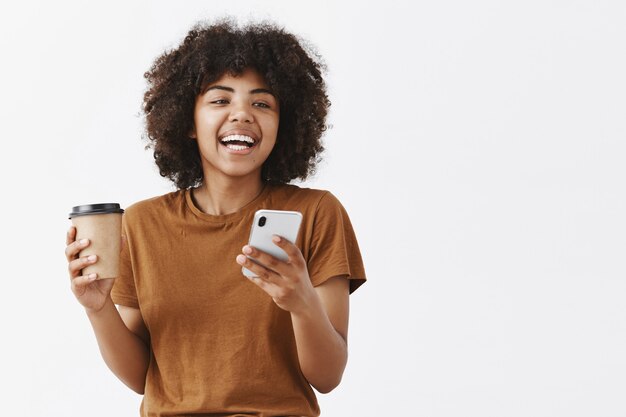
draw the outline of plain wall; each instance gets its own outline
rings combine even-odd
[[[270,18],[313,43],[327,61],[332,127],[325,136],[325,160],[307,186],[330,189],[347,207],[357,234],[370,280],[351,297],[350,359],[342,384],[333,393],[319,396],[324,417],[401,415],[443,417],[470,416],[626,416],[626,261],[626,123],[626,24],[626,3],[619,1],[441,1],[434,2],[292,1],[114,1],[102,2],[42,1],[4,2],[0,7],[0,80],[2,199],[2,277],[0,378],[3,416],[135,416],[141,399],[117,380],[102,361],[89,322],[71,293],[64,254],[67,214],[73,205],[116,200],[124,206],[174,189],[160,177],[143,140],[140,114],[145,72],[158,54],[178,44],[195,21],[230,14],[244,20]]]

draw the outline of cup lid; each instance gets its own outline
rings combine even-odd
[[[121,213],[125,213],[118,203],[102,203],[100,204],[91,204],[76,206],[72,208],[72,211],[69,215],[69,219],[70,218],[86,215],[102,214]]]

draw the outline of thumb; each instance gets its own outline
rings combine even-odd
[[[86,292],[87,286],[93,282],[97,279],[97,274],[93,273],[91,274],[77,277],[73,279],[71,283],[72,289],[77,296],[81,296]]]

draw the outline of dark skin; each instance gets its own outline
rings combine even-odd
[[[194,199],[201,210],[210,214],[225,214],[234,212],[256,197],[262,189],[261,168],[275,143],[279,117],[277,107],[272,105],[270,97],[259,95],[258,90],[269,90],[261,75],[252,70],[235,77],[227,75],[218,80],[219,85],[228,87],[219,97],[207,96],[208,100],[197,99],[194,114],[195,129],[191,136],[199,143],[205,180],[204,185],[193,190]],[[288,253],[288,261],[281,261],[252,247],[245,247],[235,261],[258,275],[250,281],[268,294],[278,306],[291,314],[301,371],[312,386],[322,393],[329,392],[339,384],[347,361],[347,340],[349,305],[349,284],[345,276],[332,277],[317,287],[313,287],[302,253],[296,246],[277,236],[274,243]],[[93,276],[81,276],[80,271],[87,265],[97,262],[97,258],[78,258],[78,253],[90,242],[75,242],[75,228],[68,231],[66,252],[73,291],[78,301],[84,306],[95,333],[102,356],[109,367],[122,381],[138,393],[143,393],[149,361],[149,335],[139,309],[125,306],[115,307],[110,297],[113,279],[99,280]],[[255,146],[243,152],[231,149],[219,141],[222,136],[233,133],[251,135],[255,140]],[[252,264],[245,255],[254,256],[261,265]]]
[[[277,306],[291,313],[298,350],[299,358],[302,371],[312,385],[320,392],[328,392],[338,385],[347,361],[348,299],[349,292],[348,281],[345,277],[334,277],[317,287],[312,287],[305,261],[299,248],[287,240],[275,235],[272,241],[288,255],[288,261],[283,261],[246,244],[242,249],[242,253],[236,259],[238,263],[253,272],[258,277],[248,278],[271,297]],[[253,262],[246,257],[251,255],[258,263]]]

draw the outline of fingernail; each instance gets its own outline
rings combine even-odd
[[[238,255],[236,258],[237,262],[242,265],[245,263],[246,259],[246,257],[242,255]]]
[[[272,239],[274,241],[272,242],[279,243],[281,240],[280,236],[276,235],[274,235]]]
[[[82,245],[86,244],[88,243],[88,239],[81,239],[79,243]]]
[[[87,278],[88,278],[88,280],[92,281],[96,279],[97,278],[97,274],[93,273],[89,274]]]
[[[250,255],[253,251],[251,247],[246,245],[246,246],[243,247],[243,252],[249,255],[249,253]]]
[[[88,256],[87,260],[91,262],[95,261],[96,259],[96,255],[91,255],[89,256]]]

